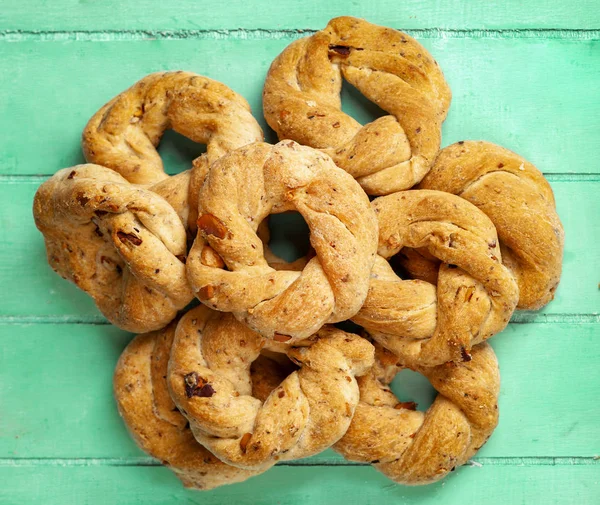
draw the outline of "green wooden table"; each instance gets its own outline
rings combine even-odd
[[[183,503],[378,504],[383,503],[600,504],[600,314],[600,9],[596,0],[508,0],[497,2],[442,0],[291,2],[212,1],[92,0],[5,0],[0,9],[0,116],[0,334],[0,504],[150,504]],[[539,313],[517,313],[506,331],[492,340],[502,369],[501,416],[499,428],[472,463],[437,484],[422,488],[399,487],[369,467],[347,463],[330,451],[308,460],[283,464],[248,482],[205,493],[185,491],[173,475],[135,448],[118,416],[111,394],[111,375],[119,354],[132,336],[107,325],[88,297],[53,273],[46,263],[42,238],[34,226],[30,208],[35,190],[54,171],[83,161],[78,141],[85,122],[105,101],[150,71],[183,68],[218,79],[244,95],[261,121],[261,88],[269,63],[291,40],[324,26],[330,17],[347,13],[410,32],[426,46],[442,66],[453,91],[453,103],[444,128],[443,145],[467,138],[490,140],[517,151],[543,170],[552,184],[567,235],[563,279],[554,302]],[[160,148],[170,172],[182,171],[203,148],[169,134]],[[367,122],[375,111],[349,90],[344,91],[344,109]],[[426,403],[433,393],[423,382],[410,377],[396,388]]]

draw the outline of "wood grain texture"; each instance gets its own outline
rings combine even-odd
[[[85,42],[0,42],[0,71],[11,94],[7,100],[0,100],[0,129],[4,134],[4,148],[0,156],[0,172],[6,174],[51,174],[60,169],[83,161],[78,139],[87,120],[108,100],[149,72],[167,69],[186,69],[222,81],[247,98],[263,127],[261,96],[263,80],[272,59],[291,41],[287,40],[238,40],[224,39]],[[596,85],[600,80],[600,40],[451,38],[434,38],[422,40],[442,66],[453,93],[453,102],[443,130],[443,145],[466,139],[483,139],[500,144],[519,153],[547,173],[600,173],[597,152],[600,148],[600,137],[593,132],[600,131],[600,97]],[[379,111],[349,87],[344,94],[344,109],[362,122],[370,121]],[[183,168],[175,155],[166,160],[170,169]],[[186,147],[191,154],[199,149],[190,143]],[[42,91],[44,99],[35,99]]]
[[[0,320],[31,321],[87,322],[104,321],[89,297],[53,272],[46,262],[42,236],[34,226],[30,207],[35,191],[44,178],[0,178],[0,225],[4,231],[0,236],[0,276],[4,281],[5,289],[0,290]],[[512,319],[517,321],[546,320],[555,321],[564,315],[575,320],[581,319],[580,314],[587,320],[597,320],[600,303],[600,291],[597,286],[600,279],[600,242],[596,239],[600,234],[600,198],[600,179],[588,177],[584,180],[571,180],[559,177],[551,183],[558,203],[558,211],[565,227],[566,243],[562,280],[554,300],[541,311],[530,313],[516,313]]]
[[[57,0],[41,3],[35,0],[25,0],[20,2],[6,2],[0,13],[0,29],[23,30],[169,30],[192,29],[215,30],[242,28],[247,29],[318,29],[324,27],[330,18],[341,15],[351,15],[368,18],[373,22],[399,28],[455,28],[459,29],[486,28],[600,28],[600,15],[595,0],[581,0],[575,5],[567,1],[521,0],[464,1],[424,0],[406,0],[400,3],[393,0],[377,0],[369,2],[338,0],[317,3],[288,1],[270,2],[250,2],[242,0],[233,0],[220,4],[207,0],[180,0],[175,5],[171,2],[107,0],[100,2],[89,0]]]

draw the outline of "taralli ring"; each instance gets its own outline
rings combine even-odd
[[[397,483],[408,485],[420,485],[435,482],[469,460],[489,438],[498,423],[498,402],[500,379],[496,357],[491,347],[484,343],[473,348],[471,361],[464,363],[449,362],[432,368],[419,369],[429,380],[439,394],[425,414],[416,410],[413,402],[400,402],[387,386],[399,370],[393,354],[378,347],[376,354],[376,364],[368,374],[358,379],[361,398],[350,427],[344,437],[333,448],[350,460],[369,463]]]
[[[331,20],[326,28],[309,37],[293,42],[273,62],[266,78],[263,95],[264,117],[281,139],[291,139],[305,145],[320,149],[330,155],[337,165],[353,175],[369,195],[382,195],[409,188],[419,182],[428,171],[440,147],[441,126],[450,105],[451,92],[437,63],[421,45],[408,35],[392,29],[381,27],[353,17],[340,17]],[[342,111],[340,97],[342,76],[366,97],[390,114],[363,126]]]
[[[324,450],[339,440],[347,430],[359,399],[358,386],[354,377],[366,373],[373,363],[373,347],[367,340],[331,327],[325,327],[298,347],[287,346],[287,356],[300,367],[284,379],[264,402],[251,395],[250,368],[267,340],[240,323],[230,314],[221,314],[201,306],[187,312],[178,325],[170,359],[168,378],[171,395],[179,409],[187,418],[197,440],[224,462],[243,468],[267,469],[278,461],[308,457]]]
[[[148,75],[104,105],[89,121],[83,133],[82,140],[83,151],[88,162],[105,166],[118,172],[130,182],[138,184],[152,184],[168,178],[156,148],[165,130],[172,129],[196,142],[206,144],[209,161],[214,161],[227,152],[248,143],[263,140],[262,131],[254,118],[245,99],[220,82],[190,72],[178,71],[174,72],[160,72]]]
[[[178,411],[169,395],[166,377],[170,351],[174,336],[176,323],[175,322],[160,331],[139,335],[131,342],[123,352],[116,367],[114,378],[114,392],[119,411],[132,436],[141,449],[159,460],[173,471],[186,487],[201,490],[211,489],[224,485],[243,481],[262,472],[241,469],[224,464],[195,440],[186,418]]]
[[[177,311],[184,307],[194,298],[186,276],[185,263],[187,248],[186,230],[174,209],[157,193],[131,184],[114,171],[97,165],[87,164],[61,170],[39,187],[34,200],[34,216],[36,225],[44,236],[48,261],[54,270],[89,294],[110,322],[123,329],[134,332],[145,332],[162,328],[176,316]]]
[[[211,167],[199,197],[198,234],[189,254],[187,265],[189,278],[196,295],[205,305],[220,311],[231,312],[241,321],[267,338],[290,342],[310,336],[325,324],[348,319],[359,310],[367,294],[370,274],[377,248],[377,220],[367,197],[353,178],[335,165],[327,155],[286,140],[274,146],[262,142],[243,147],[219,159]],[[308,224],[311,245],[315,252],[301,272],[284,268],[277,270],[268,265],[261,240],[257,234],[258,227],[268,214],[297,210]]]
[[[540,171],[525,159],[506,149],[488,142],[476,141],[462,141],[447,147],[441,151],[436,159],[431,171],[421,183],[422,188],[439,190],[459,195],[481,209],[493,222],[498,232],[503,263],[514,273],[519,286],[519,309],[539,309],[553,299],[561,274],[564,243],[564,232],[556,210],[552,189]]]
[[[395,354],[403,365],[411,367],[434,366],[449,361],[469,361],[470,348],[504,329],[516,306],[519,293],[515,278],[503,264],[495,228],[487,216],[473,205],[455,195],[430,190],[400,192],[375,199],[372,203],[379,220],[379,257],[374,267],[368,296],[362,308],[351,320],[361,325],[380,343]],[[437,287],[423,281],[406,281],[399,278],[385,260],[397,254],[402,255],[404,248],[422,249],[442,262],[438,267]]]
[[[225,153],[247,144],[263,140],[262,130],[252,115],[250,107],[244,98],[220,82],[189,72],[178,71],[174,72],[161,72],[148,75],[104,105],[88,122],[82,136],[82,147],[88,162],[105,166],[116,171],[132,183],[148,185],[154,184],[153,190],[164,196],[178,212],[183,221],[195,232],[198,206],[197,197],[209,165]],[[192,169],[171,177],[166,176],[161,158],[156,149],[166,129],[172,129],[194,141],[207,144],[207,152],[194,160]]]

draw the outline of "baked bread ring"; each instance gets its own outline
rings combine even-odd
[[[417,406],[411,402],[400,402],[387,386],[399,370],[394,354],[377,347],[375,365],[369,373],[358,379],[360,391],[360,401],[347,433],[333,448],[349,460],[370,463],[378,470],[397,483],[408,485],[422,485],[440,480],[457,467],[468,461],[490,437],[498,422],[498,401],[500,378],[496,357],[491,347],[483,342],[472,349],[472,361],[465,363],[450,362],[431,368],[417,370],[427,377],[439,394],[433,403],[425,413],[414,410]]]
[[[186,487],[201,490],[207,490],[223,485],[243,481],[261,472],[241,469],[224,464],[203,447],[197,443],[184,416],[178,411],[169,395],[166,378],[169,356],[175,332],[176,322],[172,323],[162,330],[137,336],[122,353],[116,368],[114,378],[114,393],[120,414],[134,440],[143,451],[158,459],[173,471]],[[271,366],[268,361],[262,361],[261,366],[266,369]]]
[[[456,194],[474,204],[489,217],[497,229],[503,262],[515,275],[519,288],[519,309],[539,309],[553,299],[561,275],[564,244],[564,232],[556,210],[552,189],[540,171],[532,164],[513,152],[488,142],[478,141],[463,141],[444,148],[437,157],[431,171],[421,183],[420,188],[440,190]]]
[[[199,196],[198,234],[189,254],[187,265],[189,279],[196,295],[204,304],[216,310],[234,313],[235,317],[266,337],[289,342],[311,336],[324,324],[348,319],[359,310],[367,294],[370,273],[377,249],[377,220],[366,196],[354,179],[334,164],[329,157],[311,148],[301,146],[292,141],[284,141],[274,146],[262,143],[248,145],[224,156],[212,165]],[[309,225],[311,245],[316,254],[299,273],[286,268],[277,270],[268,265],[257,229],[267,215],[296,209]],[[214,253],[221,259],[223,263],[214,262]]]
[[[369,195],[383,195],[410,188],[421,180],[429,169],[440,147],[441,125],[446,116],[451,100],[451,92],[437,63],[419,43],[404,33],[372,24],[354,17],[338,17],[330,21],[326,28],[311,36],[293,42],[274,60],[267,75],[263,95],[263,107],[266,120],[281,139],[290,139],[321,150],[331,156],[336,164],[354,176]],[[342,76],[366,97],[390,114],[363,126],[341,110],[341,93]]]
[[[165,130],[172,129],[195,142],[206,144],[209,164],[227,152],[251,142],[261,141],[263,137],[262,130],[252,115],[247,101],[222,83],[190,72],[178,71],[153,73],[145,77],[104,105],[88,122],[82,136],[82,147],[87,161],[108,167],[119,173],[130,182],[138,184],[152,184],[167,179],[161,159],[156,149]]]
[[[308,457],[324,450],[341,438],[350,424],[359,396],[356,376],[366,373],[373,363],[373,347],[367,340],[331,327],[325,327],[298,347],[287,346],[287,356],[301,368],[288,376],[263,402],[251,395],[250,367],[267,340],[236,320],[232,315],[215,312],[202,305],[187,312],[178,325],[169,363],[168,382],[171,396],[179,409],[188,419],[196,439],[222,461],[241,468],[267,469],[278,461]]]
[[[48,261],[54,270],[91,296],[100,310],[110,322],[123,329],[134,332],[152,331],[165,326],[194,298],[184,270],[187,247],[186,231],[176,212],[164,199],[154,192],[129,183],[115,171],[97,165],[87,164],[61,170],[40,186],[35,196],[33,211],[36,225],[44,236]]]
[[[417,190],[401,192],[375,199],[372,204],[379,221],[379,257],[375,263],[368,295],[362,308],[352,320],[363,327],[380,343],[395,354],[403,365],[411,367],[434,366],[449,361],[468,361],[470,348],[504,329],[515,309],[518,298],[518,287],[512,273],[503,265],[495,228],[487,216],[471,203],[454,195],[433,190]],[[442,262],[438,267],[437,287],[423,281],[404,281],[397,276],[385,259],[392,257],[406,247],[424,249]]]
[[[198,203],[197,196],[210,164],[224,154],[249,143],[263,140],[262,130],[252,115],[250,107],[244,98],[220,82],[189,72],[178,71],[153,73],[145,77],[104,105],[88,122],[82,136],[82,147],[87,161],[111,168],[133,183],[146,185],[154,184],[153,189],[167,199],[191,231],[195,233]],[[194,160],[192,169],[170,177],[165,174],[162,161],[156,149],[166,129],[172,129],[194,141],[207,144],[207,152]]]

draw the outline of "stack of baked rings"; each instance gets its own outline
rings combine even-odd
[[[550,186],[537,168],[514,152],[484,141],[462,141],[440,150],[442,126],[452,97],[439,65],[421,45],[406,34],[350,17],[339,17],[313,35],[293,42],[272,63],[263,89],[264,116],[282,141],[268,145],[245,99],[221,83],[186,71],[150,74],[104,105],[86,125],[81,142],[88,163],[60,170],[37,190],[34,205],[35,223],[44,236],[48,260],[53,269],[90,295],[111,324],[138,334],[125,349],[115,369],[114,390],[120,413],[138,446],[170,468],[188,488],[207,489],[249,479],[281,461],[309,457],[331,447],[349,460],[370,464],[397,483],[415,485],[437,481],[470,459],[489,438],[498,422],[499,369],[495,354],[485,340],[505,329],[515,309],[539,309],[552,299],[560,278],[564,237]],[[268,215],[292,211],[300,213],[310,229],[310,253],[291,264],[269,250]],[[168,177],[156,148],[168,128],[208,147],[188,171]],[[423,374],[440,394],[425,412],[397,399],[388,384],[405,367]],[[340,95],[343,78],[388,114],[364,126],[342,111]],[[349,333],[335,324],[351,320],[361,334]]]

